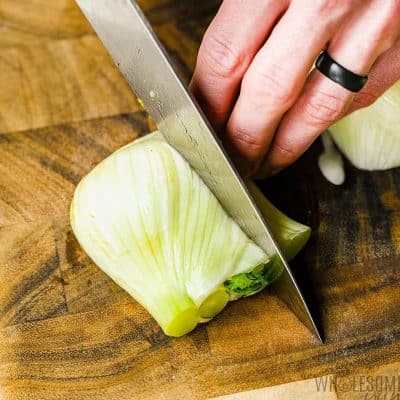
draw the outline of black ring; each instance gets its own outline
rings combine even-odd
[[[363,88],[367,81],[368,77],[359,75],[352,72],[341,65],[331,58],[329,54],[325,51],[321,53],[316,62],[316,68],[324,75],[328,78],[337,83],[346,89],[352,92],[359,92]]]

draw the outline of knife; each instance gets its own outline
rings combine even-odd
[[[305,326],[321,341],[321,336],[295,280],[270,231],[245,185],[204,115],[193,97],[177,75],[167,55],[139,6],[132,0],[76,0],[80,7],[114,60],[116,64],[134,91],[143,100],[147,112],[152,116],[161,132],[169,143],[184,157],[212,191],[227,212],[241,227],[245,233],[271,257],[281,264],[282,274],[274,285],[278,295],[288,306]]]

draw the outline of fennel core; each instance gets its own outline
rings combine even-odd
[[[247,237],[235,221],[230,218],[213,194],[180,154],[168,144],[159,133],[152,133],[120,149],[98,164],[77,186],[71,206],[71,224],[76,237],[85,251],[106,274],[125,290],[151,314],[168,336],[181,336],[193,330],[198,323],[207,322],[224,309],[228,302],[257,293],[280,276],[281,272],[280,265]],[[286,258],[293,258],[309,238],[311,229],[290,219],[269,203],[253,184],[249,182],[249,187]]]
[[[193,303],[186,309],[176,315],[165,328],[165,333],[170,336],[179,337],[193,330],[198,323],[203,323],[209,321],[223,310],[229,301],[237,300],[243,297],[247,297],[256,294],[279,277],[282,272],[281,263],[276,262],[272,259],[264,265],[260,265],[251,271],[239,274],[232,277],[227,280],[204,300],[197,310]]]

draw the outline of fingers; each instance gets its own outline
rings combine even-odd
[[[370,105],[398,80],[400,79],[400,40],[398,40],[396,44],[379,57],[373,66],[369,74],[369,78],[367,83],[363,90],[356,95],[348,111],[348,113],[352,112],[360,108],[366,107]]]
[[[289,0],[260,0],[256,1],[250,0],[224,0],[216,16],[206,32],[199,51],[197,62],[191,84],[191,90],[200,103],[205,113],[214,127],[218,131],[224,127],[231,111],[243,76],[254,56],[266,39],[277,20],[287,7]]]
[[[355,94],[328,79],[318,71],[313,71],[302,93],[291,109],[283,119],[275,135],[273,143],[268,154],[264,165],[258,175],[270,174],[287,166],[295,161],[311,144],[319,135],[323,131],[343,116],[352,104]],[[328,52],[334,60],[353,72],[363,75],[367,73],[379,55],[389,46],[388,33],[397,30],[391,25],[395,21],[387,16],[392,10],[382,7],[383,2],[378,0],[374,3],[381,5],[379,9],[368,6],[358,13],[356,18],[352,18],[334,38],[328,48]]]
[[[347,12],[347,8],[339,5],[328,13],[326,9],[318,7],[321,1],[303,1],[293,2],[274,29],[264,46],[258,52],[243,78],[240,94],[227,125],[226,131],[225,142],[229,152],[234,156],[242,173],[247,175],[251,173],[262,159],[270,144],[277,126],[283,115],[293,104],[301,91],[305,81],[315,59],[341,23]]]

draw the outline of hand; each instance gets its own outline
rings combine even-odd
[[[319,134],[347,113],[371,104],[387,89],[400,78],[400,0],[225,0],[204,36],[191,84],[191,88],[211,122],[244,175],[269,175],[291,164],[309,147]],[[315,69],[309,74],[318,55],[325,48],[335,61],[357,74],[370,76],[366,86],[356,95],[326,77]]]

